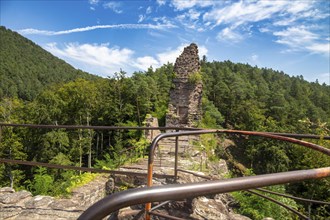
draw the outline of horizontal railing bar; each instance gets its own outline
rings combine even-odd
[[[330,167],[316,169],[293,171],[279,173],[267,174],[255,176],[242,177],[222,180],[183,184],[178,184],[148,187],[132,189],[113,194],[100,200],[86,210],[78,219],[83,220],[101,219],[113,212],[122,208],[133,205],[170,200],[177,200],[195,197],[229,192],[241,190],[253,189],[266,186],[283,184],[287,183],[303,181],[303,180],[324,178],[330,176]]]
[[[317,139],[330,140],[330,136],[326,136],[310,134],[304,134],[288,133],[284,133],[268,132],[264,132],[267,133],[275,135],[290,137],[297,138],[313,139]]]
[[[212,177],[200,174],[199,174],[195,172],[190,171],[181,169],[177,169],[177,171],[178,171],[194,175],[194,176],[210,180],[215,180],[215,178],[212,178]]]
[[[153,209],[150,209],[149,213],[167,204],[171,202],[172,202],[172,200],[168,200],[168,201],[163,202],[153,207],[151,208]]]
[[[107,170],[94,168],[80,167],[65,165],[52,164],[39,162],[31,161],[26,161],[10,159],[0,158],[0,163],[8,163],[25,165],[32,166],[39,166],[51,168],[62,169],[68,169],[73,170],[90,172],[99,173],[105,173],[123,175],[137,176],[141,176],[146,177],[148,173],[142,173],[125,171],[113,170]],[[161,178],[172,178],[175,176],[171,175],[163,174],[159,174],[155,173],[154,177]]]
[[[47,125],[25,124],[16,124],[4,123],[0,123],[0,128],[1,126],[8,127],[21,127],[34,128],[55,129],[82,129],[103,130],[180,130],[182,131],[187,130],[185,131],[194,130],[202,130],[203,128],[180,127],[145,127],[123,126],[95,126],[73,125]],[[317,139],[330,140],[330,136],[325,136],[310,134],[304,134],[286,133],[266,132],[262,132],[265,133],[276,135],[296,138]]]
[[[305,202],[312,203],[314,203],[326,205],[330,205],[330,202],[328,202],[316,200],[307,199],[293,196],[285,194],[272,191],[261,188],[257,188],[256,190],[272,194],[279,196],[290,198],[294,200]]]
[[[247,190],[249,193],[254,194],[258,196],[268,200],[285,208],[286,209],[287,209],[299,216],[301,219],[305,219],[308,220],[309,218],[296,210],[291,207],[284,204],[283,203],[276,200],[272,198],[256,192],[252,190]]]
[[[154,157],[154,153],[159,141],[162,139],[170,137],[175,137],[184,136],[195,135],[210,134],[214,133],[219,134],[235,134],[251,136],[256,136],[274,139],[282,141],[284,141],[296,144],[313,149],[329,156],[330,156],[330,149],[328,149],[319,145],[312,143],[296,139],[289,137],[271,134],[272,133],[258,132],[253,131],[233,130],[218,129],[216,130],[201,130],[189,131],[185,131],[166,133],[159,134],[158,136],[154,138],[150,146],[149,151],[148,166],[153,163]]]
[[[60,128],[67,129],[82,129],[103,130],[174,130],[178,129],[183,130],[202,130],[198,128],[178,127],[144,127],[124,126],[95,126],[75,125],[46,125],[26,124],[14,124],[0,123],[0,126],[9,127],[22,127],[33,128],[54,129],[62,129]]]
[[[276,192],[261,188],[258,188],[254,190],[257,190],[263,192],[264,192],[276,195],[293,199],[299,201],[311,203],[315,203],[319,204],[330,205],[330,202],[321,201],[317,200],[314,200],[297,197],[290,195]],[[217,179],[209,176],[199,174],[194,172],[181,169],[178,169],[178,171],[183,172],[194,175],[194,176],[199,177],[210,180],[214,180]]]
[[[276,135],[268,133],[261,132],[238,130],[211,129],[211,130],[183,131],[159,134],[158,136],[154,138],[149,148],[148,169],[147,186],[152,186],[154,159],[155,150],[158,146],[158,142],[162,139],[172,137],[176,137],[193,135],[212,134],[233,134],[237,135],[256,136],[273,139],[292,143],[300,145],[320,152],[329,156],[330,156],[330,149],[324,147],[317,144],[312,143],[301,140],[296,139],[289,137]],[[151,208],[151,203],[147,203],[145,207],[146,211],[146,220],[150,220],[150,216],[149,216],[148,212]],[[175,169],[175,174],[177,171]]]
[[[251,193],[268,200],[285,208],[289,210],[294,213],[300,217],[304,219],[308,218],[304,215],[291,207],[270,197],[260,194],[251,190],[246,190],[246,191]],[[285,197],[290,198],[301,201],[317,203],[322,204],[330,204],[330,203],[321,201],[311,200],[300,198],[279,193],[275,192],[260,188],[258,188],[254,190],[256,190],[272,194]],[[179,169],[177,170],[183,172],[199,177],[210,180],[214,180],[216,179],[209,176],[202,175],[197,173],[185,170]]]

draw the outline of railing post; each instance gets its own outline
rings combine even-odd
[[[176,136],[175,139],[175,162],[174,173],[175,183],[177,180],[177,176],[178,170],[177,172],[178,164],[178,142],[179,136]],[[176,130],[176,132],[179,132],[179,130]]]

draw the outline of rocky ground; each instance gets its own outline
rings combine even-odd
[[[12,188],[6,187],[0,189],[0,219],[18,219],[22,220],[29,219],[75,219],[88,207],[106,194],[112,193],[134,187],[142,187],[146,185],[146,178],[120,175],[104,176],[99,177],[90,183],[74,191],[71,198],[65,199],[59,199],[48,196],[32,196],[31,192],[23,191],[15,192]],[[167,203],[158,209],[157,212],[185,219],[205,219],[228,220],[246,220],[250,218],[233,213],[233,208],[236,204],[232,197],[228,194],[220,194],[211,196],[194,198],[181,201],[172,201]],[[178,167],[183,170],[188,170],[190,173],[179,171],[177,183],[189,183],[193,182],[208,181],[202,176],[207,176],[214,179],[223,179],[228,173],[228,169],[225,161],[221,160],[214,162],[208,161],[204,153],[198,150],[190,144],[190,140],[186,139],[181,139],[179,145],[179,160]],[[161,142],[157,151],[154,166],[155,172],[161,174],[174,174],[174,139],[169,139]],[[125,208],[110,216],[108,219],[143,219],[144,215],[144,205]],[[147,157],[135,163],[123,166],[119,170],[133,171],[146,173],[147,163]],[[153,178],[153,185],[169,184],[173,183],[174,179],[167,179]],[[153,217],[153,219],[165,219],[158,217]],[[160,203],[156,203],[152,206],[159,204]]]
[[[186,219],[203,219],[226,220],[247,220],[250,218],[234,213],[232,208],[237,204],[229,194],[218,194],[218,195],[198,197],[199,198],[189,199],[182,201],[172,201],[167,203],[156,211],[160,213]],[[179,150],[179,163],[178,167],[183,170],[188,170],[189,173],[179,171],[177,183],[188,183],[206,181],[208,180],[205,178],[222,179],[228,175],[228,169],[225,161],[221,160],[214,162],[207,161],[203,152],[201,152],[192,147],[188,140],[181,140]],[[174,174],[174,139],[170,139],[161,142],[159,145],[159,150],[157,151],[155,163],[155,172],[162,174]],[[136,215],[141,214],[140,210],[143,210],[144,206],[135,206],[122,209],[110,219],[144,219],[142,214],[140,218]],[[147,167],[147,160],[144,159],[135,164],[123,167],[121,170],[140,171]],[[173,180],[160,179],[154,178],[153,183],[155,185],[174,183]],[[127,179],[121,179],[122,182],[128,182],[131,180]],[[141,184],[147,184],[142,180],[137,181]],[[166,218],[152,217],[155,219],[164,219]],[[115,182],[119,182],[119,175]],[[157,206],[158,203],[152,204]]]

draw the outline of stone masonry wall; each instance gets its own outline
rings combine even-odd
[[[197,45],[192,43],[190,46],[186,47],[181,55],[177,59],[174,68],[174,72],[176,73],[176,77],[173,81],[174,87],[170,91],[170,100],[168,110],[166,117],[166,126],[189,127],[196,127],[196,123],[199,121],[201,113],[202,83],[198,81],[196,82],[190,82],[189,77],[193,74],[200,73],[200,65],[198,53],[198,49]]]
[[[29,192],[25,190],[16,192],[11,187],[5,187],[0,189],[0,219],[12,220],[13,219],[17,220],[36,219],[63,219],[70,220],[77,219],[84,210],[105,196],[109,178],[105,176],[100,176],[91,182],[73,191],[71,198],[65,199],[58,199],[53,197],[40,195],[34,196]]]
[[[145,126],[148,127],[159,127],[158,120],[156,117],[152,117],[151,115],[147,115],[146,119],[145,120]],[[151,142],[152,142],[153,139],[161,133],[160,130],[145,130],[145,138]]]

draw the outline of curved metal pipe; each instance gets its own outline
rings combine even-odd
[[[289,137],[271,134],[272,133],[258,132],[249,131],[231,130],[197,130],[195,131],[185,131],[168,133],[164,133],[157,136],[152,142],[150,147],[149,156],[149,164],[152,164],[154,160],[154,153],[157,146],[158,142],[162,139],[170,137],[186,136],[193,135],[197,135],[213,133],[237,134],[252,136],[257,136],[280,140],[293,143],[307,147],[325,154],[329,156],[330,156],[330,149],[328,149],[319,145],[296,139]]]
[[[330,149],[325,148],[319,145],[296,139],[289,137],[271,134],[272,133],[256,132],[251,131],[229,130],[216,130],[207,130],[185,131],[168,133],[164,133],[157,136],[152,142],[149,149],[148,166],[148,170],[147,185],[148,187],[152,186],[153,171],[154,153],[159,141],[164,138],[171,137],[175,137],[193,135],[197,135],[213,133],[237,134],[243,135],[256,136],[264,137],[289,142],[301,145],[307,147],[325,154],[330,156]],[[145,207],[146,213],[146,219],[148,220],[150,219],[149,212],[151,208],[151,203],[147,203]]]
[[[244,177],[222,180],[185,184],[178,184],[158,186],[139,188],[123,191],[109,196],[99,201],[87,209],[78,219],[81,220],[92,220],[101,219],[113,212],[117,210],[128,206],[146,203],[156,202],[170,200],[178,200],[187,198],[191,198],[199,196],[230,192],[240,190],[252,189],[260,187],[281,184],[302,181],[302,180],[323,178],[330,176],[330,167],[315,169],[294,171],[278,173]]]
[[[56,125],[24,124],[16,124],[4,123],[0,123],[0,128],[1,126],[6,127],[22,127],[33,128],[54,129],[62,128],[67,129],[84,129],[105,130],[116,130],[120,129],[125,130],[178,130],[178,129],[183,131],[184,130],[188,131],[195,130],[203,130],[203,128],[178,127],[149,127],[117,126],[94,126],[72,125]],[[285,133],[267,132],[263,132],[266,133],[282,136],[297,138],[318,139],[330,140],[330,136],[325,136],[309,134],[301,134]]]

